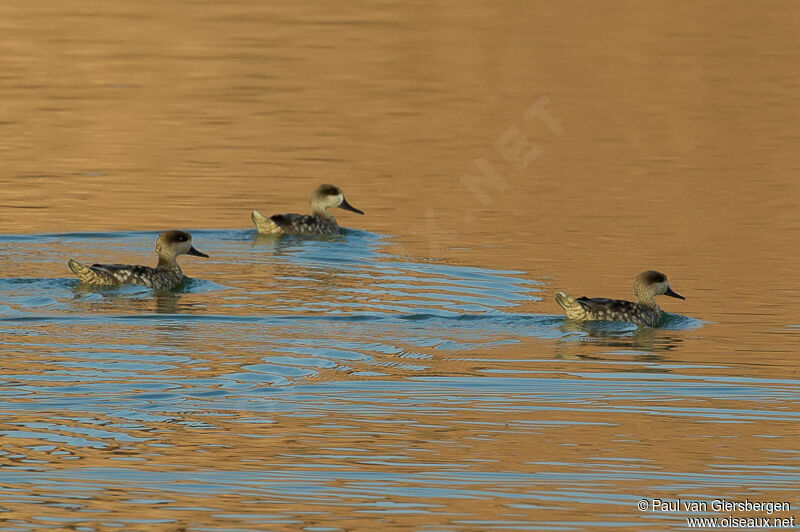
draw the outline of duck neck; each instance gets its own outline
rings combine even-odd
[[[649,294],[645,296],[637,296],[637,302],[641,305],[658,309],[659,308],[652,294]]]
[[[156,269],[161,270],[167,270],[181,272],[181,270],[175,258],[176,257],[166,257],[159,255]]]
[[[326,220],[335,222],[335,219],[332,214],[329,213],[326,207],[321,206],[312,204],[312,214],[316,217]]]

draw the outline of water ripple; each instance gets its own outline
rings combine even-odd
[[[256,239],[251,231],[200,231],[193,231],[197,243],[212,256],[207,262],[183,257],[184,270],[194,277],[177,290],[159,293],[137,286],[92,289],[68,278],[61,248],[91,260],[137,257],[146,264],[156,233],[83,233],[2,237],[6,261],[20,260],[36,249],[32,277],[0,279],[0,344],[4,353],[0,433],[7,443],[0,457],[0,504],[47,507],[46,515],[16,524],[21,527],[89,523],[97,512],[120,526],[178,525],[189,514],[203,514],[231,528],[307,522],[293,506],[314,498],[323,517],[342,504],[367,515],[427,515],[447,509],[452,527],[528,527],[518,516],[528,508],[554,507],[553,527],[577,525],[567,515],[587,506],[609,505],[611,515],[637,499],[634,489],[609,494],[602,485],[642,485],[655,482],[691,490],[724,489],[746,481],[757,490],[760,471],[718,469],[692,475],[653,469],[629,423],[648,424],[677,419],[691,425],[688,437],[705,438],[708,424],[723,425],[743,439],[740,427],[755,423],[797,423],[800,396],[792,380],[772,375],[741,377],[728,364],[669,360],[669,354],[703,328],[703,322],[669,314],[662,328],[646,329],[624,324],[573,324],[556,314],[523,312],[541,302],[544,285],[519,272],[413,261],[390,254],[391,243],[379,235],[354,231],[334,240]],[[584,432],[601,441],[630,445],[628,457],[610,457],[602,464],[567,459],[585,440]],[[478,520],[470,501],[496,500],[503,509],[492,522]],[[519,463],[512,448],[536,442],[547,461]],[[153,519],[132,519],[125,507],[152,505]],[[788,486],[797,481],[797,470],[787,464],[777,481]],[[784,446],[771,442],[771,453],[793,457]],[[272,504],[276,511],[258,512],[254,505]],[[47,502],[69,500],[63,508]]]

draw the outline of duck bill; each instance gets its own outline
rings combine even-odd
[[[685,297],[677,293],[670,288],[672,287],[668,287],[668,288],[664,295],[684,300],[686,299]]]
[[[188,255],[192,255],[206,258],[210,257],[208,255],[199,251],[192,246],[188,252],[187,253]]]
[[[346,199],[343,198],[342,202],[339,206],[340,208],[363,215],[365,213],[364,212],[354,207],[348,203]]]

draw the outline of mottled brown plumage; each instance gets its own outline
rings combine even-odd
[[[656,303],[654,297],[659,294],[684,299],[684,297],[674,292],[669,285],[665,274],[652,270],[648,270],[638,275],[635,280],[633,290],[636,302],[621,300],[601,298],[590,298],[584,297],[574,298],[562,292],[558,292],[555,296],[556,301],[564,310],[568,319],[580,321],[613,321],[632,322],[640,325],[655,326],[662,320],[663,313]]]
[[[88,267],[72,259],[68,260],[68,266],[78,277],[80,281],[91,284],[100,285],[110,285],[135,284],[157,289],[171,289],[181,284],[185,278],[176,260],[177,255],[186,254],[207,257],[209,256],[193,248],[191,235],[185,231],[172,230],[163,233],[158,237],[155,248],[158,258],[158,262],[156,267],[133,265],[109,264],[94,264]]]
[[[260,234],[281,235],[335,235],[340,233],[341,229],[334,217],[328,212],[328,208],[337,207],[364,215],[364,213],[349,204],[345,198],[340,188],[329,184],[319,185],[312,193],[310,199],[312,215],[290,214],[280,214],[269,217],[264,216],[258,211],[252,211],[251,218]]]

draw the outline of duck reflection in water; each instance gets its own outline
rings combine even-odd
[[[654,352],[667,352],[675,349],[682,344],[684,338],[678,335],[679,331],[666,329],[635,327],[630,324],[617,322],[579,322],[567,320],[558,328],[564,333],[580,333],[578,341],[591,344],[613,348],[632,349]],[[650,353],[648,359],[653,360],[664,358],[656,354]],[[577,335],[570,335],[571,340]]]
[[[205,307],[202,303],[188,301],[181,292],[161,290],[155,291],[147,290],[137,286],[116,287],[76,283],[73,287],[74,299],[73,304],[76,309],[93,312],[112,311],[117,312],[169,314],[192,314]]]

